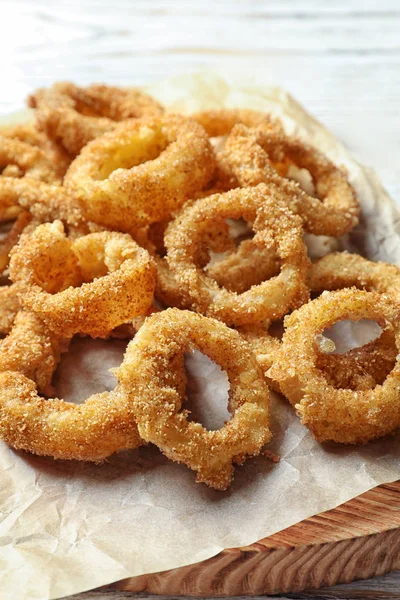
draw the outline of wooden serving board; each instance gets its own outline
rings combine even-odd
[[[292,592],[344,583],[384,574],[400,567],[400,481],[375,488],[334,509],[310,518],[247,547],[227,549],[214,557],[196,564],[159,573],[130,578],[114,584],[113,589],[169,595],[220,596],[254,595]]]

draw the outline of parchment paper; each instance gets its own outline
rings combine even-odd
[[[208,558],[225,548],[246,545],[289,526],[316,513],[327,510],[379,484],[400,478],[400,436],[369,444],[362,448],[317,445],[284,399],[274,395],[272,402],[272,426],[274,437],[269,449],[282,457],[277,465],[263,457],[249,461],[237,470],[233,486],[225,494],[194,483],[194,475],[188,468],[170,462],[150,447],[112,457],[108,463],[98,466],[42,458],[11,450],[4,444],[0,443],[0,498],[1,514],[0,537],[0,595],[3,600],[60,598],[131,576],[178,567]],[[371,258],[400,263],[399,214],[372,171],[359,165],[339,142],[280,88],[253,89],[243,86],[232,87],[210,73],[168,81],[149,90],[175,110],[185,111],[222,106],[241,106],[271,111],[282,119],[288,132],[298,134],[324,151],[337,163],[345,166],[361,200],[363,218],[361,226],[345,242],[348,247],[357,247]],[[113,388],[114,381],[107,369],[120,363],[125,342],[88,341],[76,339],[57,372],[58,395],[67,399],[82,400],[93,392]],[[227,385],[225,374],[209,361],[197,356],[189,360],[190,371],[198,375],[192,386],[194,396],[211,398],[220,408],[220,418],[225,415]],[[354,332],[351,327],[347,332],[354,343]]]

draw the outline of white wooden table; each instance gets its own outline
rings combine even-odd
[[[146,84],[171,75],[209,68],[228,77],[241,71],[258,82],[275,82],[288,90],[357,154],[366,163],[374,167],[396,201],[400,202],[400,3],[395,0],[268,0],[127,0],[0,0],[0,72],[1,76],[0,115],[21,108],[24,98],[35,88],[61,79],[84,83],[100,81],[116,84]],[[400,598],[400,575],[393,574],[384,578],[291,597],[297,598]],[[82,600],[118,600],[136,595],[97,591],[73,597]]]

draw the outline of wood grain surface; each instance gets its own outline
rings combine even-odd
[[[1,79],[0,114],[23,108],[23,99],[35,88],[63,78],[82,83],[105,81],[110,83],[144,85],[170,76],[210,68],[228,78],[241,76],[255,83],[276,83],[287,89],[312,113],[346,143],[363,162],[375,168],[395,201],[400,202],[400,3],[396,0],[267,0],[112,0],[41,0],[1,0],[0,51]],[[400,598],[400,575],[393,574],[379,579],[284,597],[299,598],[377,599]],[[322,544],[324,535],[343,535],[336,521],[346,508],[328,512],[329,518],[314,517],[311,529],[303,523],[274,537],[274,543],[283,543],[282,535],[297,536],[295,528],[301,528],[305,540],[308,535],[313,547]],[[378,524],[398,523],[399,499],[395,495],[392,508],[383,508],[381,500],[375,500],[374,518],[363,520],[363,530],[369,536]],[[388,554],[395,567],[398,556],[397,537],[389,532],[379,551],[371,549],[361,561],[383,563]],[[135,597],[152,597],[149,593],[135,594],[107,589],[74,596],[75,600],[118,600]],[[340,558],[345,571],[348,560],[341,554],[336,558],[328,551],[325,561],[332,561],[331,570]],[[360,505],[350,513],[349,536],[354,522],[360,523]],[[301,571],[303,558],[294,568]]]
[[[309,588],[315,588],[380,575],[400,567],[400,481],[374,489],[330,511],[317,515],[247,547],[227,550],[218,555],[198,564],[157,574],[132,578],[116,584],[118,590],[178,595],[182,594],[203,597],[249,595],[283,592],[300,592]]]

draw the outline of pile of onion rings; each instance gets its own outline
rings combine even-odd
[[[221,491],[230,486],[235,466],[260,453],[270,439],[270,389],[285,396],[317,440],[356,444],[389,434],[400,426],[400,318],[400,270],[393,265],[372,262],[356,254],[331,251],[358,222],[360,204],[344,170],[303,140],[287,134],[280,120],[266,113],[244,109],[214,109],[190,115],[170,114],[153,98],[141,91],[100,85],[80,87],[68,82],[35,91],[27,101],[33,110],[33,122],[0,129],[0,227],[0,436],[12,447],[55,458],[101,462],[113,453],[152,443],[171,460],[183,463],[196,472],[197,480]],[[115,390],[94,395],[79,406],[54,397],[53,376],[74,335],[128,340],[124,362],[115,371],[118,381]],[[187,407],[185,355],[197,348],[226,371],[230,384],[228,407],[232,419],[215,432],[192,420]],[[382,327],[379,338],[339,355],[325,332],[335,321],[373,319]],[[304,241],[315,235],[324,235],[325,256],[316,260]]]

